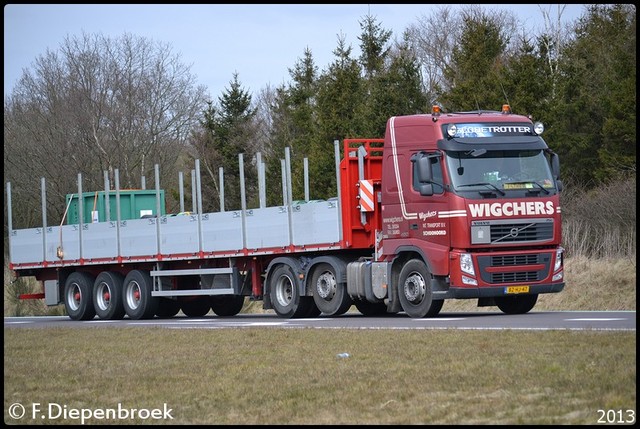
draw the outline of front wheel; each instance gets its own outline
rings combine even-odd
[[[426,317],[434,317],[438,315],[443,307],[444,303],[444,300],[432,300],[431,306],[430,306],[429,310],[425,316]]]
[[[412,318],[422,318],[428,316],[432,303],[432,289],[430,279],[430,275],[426,266],[421,260],[417,259],[410,260],[402,267],[399,278],[398,289],[399,300],[404,311]]]
[[[494,299],[496,304],[501,311],[506,314],[524,314],[530,311],[536,304],[538,296],[536,293],[532,295],[520,295],[497,297]]]

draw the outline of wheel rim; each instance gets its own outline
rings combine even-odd
[[[331,300],[335,295],[337,288],[337,283],[335,278],[331,272],[328,271],[321,274],[316,283],[316,287],[318,294],[322,299],[327,300]]]
[[[82,300],[82,293],[80,288],[77,283],[73,283],[69,289],[67,295],[67,306],[73,311],[77,311],[80,307]]]
[[[131,281],[127,286],[127,290],[125,296],[128,307],[133,310],[137,309],[140,303],[141,289],[139,284],[135,281]]]
[[[275,286],[276,290],[276,298],[278,302],[281,306],[285,307],[289,305],[293,299],[293,283],[291,279],[287,276],[282,275],[278,280]]]
[[[96,294],[96,305],[102,310],[106,310],[110,307],[111,291],[109,286],[105,282],[101,282],[97,287]]]
[[[403,290],[405,296],[410,303],[420,303],[424,299],[426,292],[426,283],[423,277],[417,272],[414,272],[409,275],[404,283]]]

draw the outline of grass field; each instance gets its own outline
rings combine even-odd
[[[4,329],[4,384],[5,424],[417,424],[598,424],[635,422],[636,400],[636,332],[580,331],[562,330],[545,332],[428,330],[419,331],[253,328],[201,330],[176,330],[165,328],[110,328],[101,326],[89,329]],[[566,263],[567,285],[562,293],[541,296],[535,310],[636,310],[635,259],[597,260],[574,258]],[[478,311],[475,300],[446,302],[443,311]],[[260,312],[259,302],[246,303],[245,312]],[[346,351],[351,357],[339,360],[335,355]],[[14,418],[19,410],[25,410],[22,417]]]
[[[218,330],[175,330],[164,328],[97,328],[85,329],[4,329],[4,356],[5,423],[34,424],[78,424],[83,412],[87,423],[130,424],[590,424],[598,424],[600,410],[636,411],[636,332],[596,332],[552,331],[547,332],[427,330],[414,331],[241,328]],[[160,418],[97,419],[88,417],[102,409],[172,410]],[[15,402],[25,407],[26,416],[14,420],[7,412]],[[348,352],[350,357],[339,360],[337,353]]]

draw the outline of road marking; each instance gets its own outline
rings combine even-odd
[[[628,319],[622,318],[576,318],[574,319],[564,319],[567,321],[623,321]]]

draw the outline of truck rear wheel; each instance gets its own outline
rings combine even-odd
[[[132,319],[136,320],[141,319],[148,319],[154,317],[158,306],[158,298],[152,297],[152,293],[153,281],[148,273],[140,270],[133,270],[127,274],[124,281],[123,292],[123,303],[126,314]]]
[[[107,320],[118,320],[123,318],[125,314],[123,303],[123,293],[122,289],[124,276],[118,272],[106,271],[99,274],[95,281],[93,288],[93,302],[96,313],[100,319]]]
[[[72,320],[89,320],[94,318],[96,314],[95,308],[93,303],[92,290],[94,283],[93,277],[87,273],[81,272],[73,272],[68,277],[65,283],[64,299],[66,311]]]
[[[432,304],[432,290],[430,280],[430,275],[424,262],[418,259],[411,259],[402,268],[399,276],[398,293],[400,302],[403,309],[411,318],[421,318],[426,317]]]
[[[280,317],[289,318],[295,318],[308,317],[313,303],[313,298],[309,297],[301,296],[298,288],[295,274],[293,270],[290,266],[282,264],[276,267],[270,277],[270,299],[274,310]]]
[[[384,302],[380,302],[374,303],[364,300],[354,300],[354,304],[357,309],[361,313],[365,316],[378,316],[385,315],[387,311],[387,306]]]
[[[309,308],[306,314],[306,315],[300,317],[310,318],[318,317],[321,313],[314,301],[313,298],[307,297],[303,297],[308,300],[309,304]]]
[[[501,311],[506,314],[524,314],[530,311],[536,304],[538,296],[536,293],[532,295],[519,295],[499,297],[494,298],[496,304]]]
[[[215,295],[210,297],[210,305],[212,310],[217,316],[226,317],[234,316],[238,314],[242,309],[245,301],[245,297],[241,295]]]
[[[338,283],[337,276],[334,268],[329,264],[323,263],[318,265],[314,268],[311,283],[313,290],[313,298],[316,305],[323,314],[332,316],[344,314],[352,305],[353,301],[347,292],[345,284]]]

